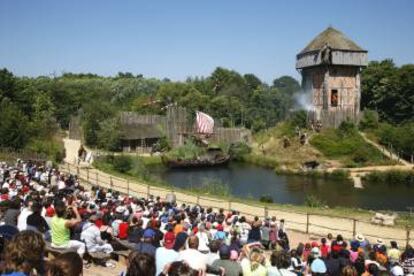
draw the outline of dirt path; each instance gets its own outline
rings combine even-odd
[[[65,138],[64,140],[63,138],[65,150],[66,152],[66,156],[64,161],[70,164],[76,164],[78,151],[81,145],[81,141],[67,138]]]
[[[360,133],[360,134],[366,142],[377,148],[380,151],[386,156],[389,158],[398,162],[405,166],[409,166],[411,167],[414,165],[409,162],[405,160],[400,158],[395,154],[388,150],[384,147],[373,141],[368,138],[365,133],[361,132]]]

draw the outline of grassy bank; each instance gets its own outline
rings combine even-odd
[[[338,160],[346,167],[352,168],[357,167],[381,165],[390,165],[396,163],[384,157],[384,156],[378,149],[364,141],[363,137],[358,132],[354,125],[343,124],[337,129],[325,129],[320,133],[313,136],[310,141],[310,144],[320,151],[326,158]]]
[[[391,170],[387,171],[376,171],[369,174],[363,177],[364,184],[368,185],[372,185],[372,186],[380,184],[384,184],[397,187],[400,185],[403,185],[409,187],[414,187],[414,171]]]
[[[349,180],[349,172],[340,169],[330,172],[322,170],[297,171],[287,170],[277,168],[276,167],[275,172],[280,175],[293,175],[302,176],[310,178],[320,178],[327,179],[344,181],[345,180]]]

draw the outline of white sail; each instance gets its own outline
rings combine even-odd
[[[210,116],[209,115],[199,111],[197,111],[196,114],[196,121],[197,133],[206,134],[212,134],[214,131],[214,119]]]

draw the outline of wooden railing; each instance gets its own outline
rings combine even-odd
[[[249,218],[275,216],[279,219],[285,219],[287,228],[318,236],[325,236],[329,233],[335,234],[341,234],[346,238],[352,239],[357,233],[361,233],[367,238],[373,241],[380,238],[387,242],[394,240],[398,242],[407,244],[413,241],[410,227],[402,228],[372,224],[368,221],[360,220],[353,218],[301,212],[289,210],[285,208],[276,208],[271,206],[256,204],[248,204],[244,202],[218,199],[211,196],[196,195],[170,187],[169,188],[154,186],[147,184],[113,176],[93,168],[89,168],[81,167],[66,163],[60,166],[60,170],[66,173],[72,174],[76,174],[83,184],[91,186],[97,186],[118,191],[123,194],[130,196],[148,197],[150,195],[159,196],[164,199],[167,194],[174,193],[178,203],[195,204],[199,204],[204,207],[211,207],[215,209],[222,208],[226,210],[237,210],[243,215]]]

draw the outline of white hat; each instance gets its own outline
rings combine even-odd
[[[365,241],[365,237],[360,233],[358,233],[355,237],[355,238],[358,242],[362,242]]]
[[[383,240],[380,238],[378,238],[376,242],[378,242],[376,243],[380,245],[384,244]]]
[[[401,266],[399,265],[395,265],[391,270],[391,272],[390,270],[392,276],[403,276],[404,274],[404,272]]]
[[[123,206],[120,206],[116,207],[115,211],[118,213],[124,213],[125,209],[125,207]]]
[[[313,247],[311,251],[312,255],[315,257],[320,257],[320,251],[318,247]]]

